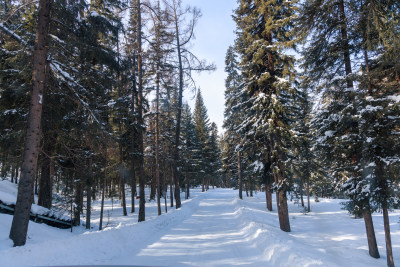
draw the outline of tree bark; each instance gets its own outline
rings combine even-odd
[[[16,170],[15,180],[15,184],[18,184],[19,171],[19,167],[17,167]]]
[[[394,262],[392,248],[391,236],[390,229],[390,225],[388,213],[388,209],[384,207],[383,208],[383,215],[384,223],[385,237],[386,245],[387,259],[387,263],[388,267],[395,267]]]
[[[271,186],[268,184],[267,183],[265,187],[266,193],[266,197],[267,209],[270,211],[272,211],[272,197]]]
[[[131,213],[135,212],[136,187],[137,183],[136,183],[135,162],[135,145],[136,147],[135,139],[136,135],[135,122],[135,118],[132,119],[131,134]],[[136,89],[136,78],[135,71],[134,69],[132,75],[134,80],[133,84],[131,98],[131,113],[133,114],[135,113],[135,109]],[[134,61],[133,59],[134,63],[133,65],[135,66],[135,59]],[[135,58],[135,55],[132,57]]]
[[[104,207],[105,193],[107,185],[106,186],[107,180],[107,167],[105,167],[104,170],[104,175],[102,187],[101,205],[100,217],[99,230],[100,232],[103,228],[102,227],[103,223]],[[105,165],[103,166],[107,166],[108,159],[107,146],[105,149]]]
[[[156,40],[157,52],[156,50],[157,55],[156,76],[156,105],[155,136],[155,145],[156,149],[155,162],[156,167],[155,170],[156,181],[157,197],[157,209],[158,215],[161,215],[161,205],[160,201],[161,193],[160,179],[159,146],[159,134],[160,136],[159,127],[160,129],[159,122],[159,111],[160,113],[159,106],[160,84],[160,67],[161,55],[160,28],[160,23],[157,19],[156,28]],[[160,3],[161,2],[157,1],[157,6],[159,12],[160,9]]]
[[[290,226],[288,210],[287,201],[286,190],[282,189],[280,190],[279,191],[279,211],[278,209],[280,228],[281,230],[286,232],[290,232],[291,230]]]
[[[92,194],[92,184],[93,180],[92,161],[92,156],[91,158],[90,156],[88,169],[89,171],[87,179],[88,179],[86,185],[87,201],[86,220],[86,229],[90,229],[91,227],[91,204],[92,198],[91,200]]]
[[[174,207],[174,199],[173,184],[174,183],[173,180],[172,170],[172,166],[170,166],[170,185],[169,183],[170,187],[170,207]]]
[[[310,185],[309,187],[310,182],[309,181],[309,177],[307,177],[306,193],[307,197],[307,211],[309,212],[311,211],[310,206]]]
[[[239,198],[242,199],[243,199],[242,190],[243,192],[242,172],[241,174],[241,158],[240,151],[237,152],[238,169],[238,173],[239,187]]]
[[[79,181],[75,184],[74,201],[75,204],[74,217],[75,226],[80,225],[80,215],[82,210],[83,204],[83,185],[81,179],[83,178],[81,177],[79,177]],[[82,174],[80,171],[79,174],[81,176]]]
[[[178,168],[180,139],[181,123],[182,108],[183,92],[184,81],[183,80],[183,68],[181,51],[180,38],[179,28],[178,23],[179,23],[176,6],[174,1],[174,17],[176,41],[177,45],[178,59],[179,79],[179,83],[178,102],[176,123],[175,144],[174,155],[173,168],[173,172],[175,187],[175,193],[176,209],[179,209],[181,207],[180,192],[180,185]]]
[[[11,172],[11,183],[14,183],[14,167],[12,167]]]
[[[144,125],[143,118],[143,86],[142,51],[142,38],[141,5],[141,1],[137,0],[137,38],[138,60],[138,95],[137,93],[138,101],[138,108],[137,106],[138,114],[138,132],[139,158],[138,162],[139,168],[139,194],[140,198],[139,203],[139,209],[138,222],[145,221],[145,186],[144,163],[144,158],[143,129]]]
[[[187,200],[190,196],[190,186],[189,179],[186,175],[186,198]]]
[[[51,167],[51,157],[53,149],[52,140],[45,138],[44,143],[43,150],[44,150],[41,168],[41,176],[39,186],[38,205],[45,207],[50,209],[52,205],[52,189],[53,185]]]
[[[303,186],[304,186],[303,182],[300,182],[300,192],[301,204],[303,208],[305,206],[304,202],[303,193]]]
[[[25,143],[24,148],[22,171],[22,176],[19,185],[16,205],[9,237],[13,240],[15,246],[25,246],[28,227],[33,190],[33,185],[37,169],[37,161],[39,152],[41,119],[42,115],[42,100],[44,93],[46,73],[46,64],[49,40],[48,36],[50,21],[50,13],[52,0],[40,0],[39,5],[38,20],[33,58],[33,62],[32,87]]]
[[[371,214],[369,211],[365,211],[363,215],[366,229],[367,238],[368,242],[369,252],[370,256],[374,258],[380,258],[380,257],[377,245],[375,234],[373,222]]]
[[[344,0],[339,0],[338,2],[339,10],[339,14],[341,22],[341,28],[340,26],[341,33],[343,53],[344,58],[345,68],[346,75],[350,75],[352,72],[350,53],[347,29],[347,20],[345,12]],[[353,81],[347,77],[346,79],[347,81],[347,87],[352,89],[353,85]]]

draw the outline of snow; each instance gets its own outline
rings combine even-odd
[[[381,259],[372,259],[368,254],[364,223],[362,219],[353,219],[342,209],[340,203],[344,200],[322,199],[318,203],[312,202],[312,213],[304,214],[301,207],[289,202],[292,233],[286,233],[279,230],[277,211],[269,212],[265,210],[265,193],[257,193],[254,198],[237,199],[237,191],[230,189],[217,189],[202,193],[198,188],[192,191],[192,198],[183,202],[181,210],[171,209],[167,213],[157,217],[156,202],[146,203],[146,222],[137,223],[137,214],[130,214],[124,218],[119,201],[114,201],[113,207],[111,200],[106,200],[105,215],[106,229],[100,232],[95,230],[85,231],[83,227],[75,227],[73,232],[30,222],[29,227],[27,244],[23,247],[12,248],[12,243],[8,238],[12,216],[0,214],[0,257],[4,266],[94,265],[188,266],[355,266],[386,266],[383,220],[381,214],[374,214],[373,217]],[[400,246],[400,228],[398,223],[400,214],[398,210],[390,214],[393,246],[396,266],[400,264],[398,250]],[[98,224],[99,202],[94,202],[93,225],[96,229]]]
[[[261,162],[257,160],[258,161],[255,161],[252,165],[254,168],[254,172],[256,172],[260,171],[264,168],[264,164]]]
[[[17,192],[18,190],[15,184],[5,180],[1,181],[0,179],[0,201],[7,205],[15,205],[17,197]],[[31,213],[37,215],[44,215],[58,219],[60,219],[66,221],[70,219],[70,217],[57,211],[51,210],[35,204],[32,204],[31,209]],[[37,196],[35,196],[35,203],[37,203]]]
[[[335,131],[326,131],[325,134],[326,137],[333,137],[335,133]]]
[[[396,102],[400,102],[400,95],[390,95],[392,96],[388,96],[387,98],[392,101]]]
[[[31,48],[25,40],[15,33],[10,29],[7,27],[1,22],[0,23],[0,29],[4,32],[11,36],[20,43]]]

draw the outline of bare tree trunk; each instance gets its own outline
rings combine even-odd
[[[280,191],[279,189],[279,208],[278,212],[280,225],[280,228],[282,231],[289,232],[291,231],[289,219],[288,209],[287,202],[286,190],[285,189],[281,189]]]
[[[18,184],[19,171],[19,167],[17,167],[16,170],[15,180],[15,184]]]
[[[125,181],[124,168],[122,160],[122,155],[120,154],[119,173],[119,182],[121,197],[121,205],[123,209],[123,216],[127,216],[126,200],[125,189]],[[120,143],[120,153],[122,153],[122,146]]]
[[[159,125],[159,111],[160,113],[159,107],[160,85],[160,67],[161,55],[160,28],[160,23],[157,18],[156,27],[156,31],[155,29],[156,35],[157,56],[156,85],[156,109],[155,132],[155,145],[156,149],[155,162],[156,167],[155,170],[156,181],[157,197],[157,207],[158,215],[161,215],[161,205],[160,201],[161,193],[160,179],[159,146],[159,134],[160,136],[159,130],[160,126]],[[157,10],[160,14],[160,3],[161,2],[157,1]]]
[[[138,108],[137,106],[138,114],[138,130],[139,158],[138,162],[139,166],[139,194],[140,198],[139,203],[139,210],[138,221],[140,222],[145,221],[145,184],[144,167],[143,128],[144,127],[143,122],[143,84],[142,53],[142,38],[141,5],[141,1],[137,0],[137,36],[138,60]]]
[[[243,199],[242,193],[243,189],[242,175],[241,170],[241,158],[240,151],[237,152],[238,169],[238,173],[239,187],[239,198],[242,199]]]
[[[37,174],[35,176],[34,192],[34,195],[38,195],[38,178],[41,174],[42,173],[38,170],[37,169]],[[34,202],[33,203],[34,205]]]
[[[11,183],[14,183],[14,167],[12,167],[11,174]]]
[[[130,137],[132,138],[131,142],[132,146],[131,165],[131,213],[134,213],[135,211],[135,207],[136,189],[136,184],[135,165],[135,161],[133,153],[134,148],[134,137]],[[132,134],[133,136],[133,131]]]
[[[303,191],[304,184],[301,180],[300,185],[299,189],[300,193],[301,206],[303,207],[306,205],[304,204]]]
[[[205,192],[205,185],[204,176],[202,179],[202,192]]]
[[[102,187],[101,207],[100,216],[99,230],[100,230],[101,232],[103,223],[104,207],[105,193],[107,186],[107,165],[108,159],[107,146],[105,149],[105,162],[104,173],[104,177]]]
[[[267,209],[270,211],[272,211],[272,196],[271,189],[269,184],[266,184],[265,189],[266,187],[266,197]]]
[[[76,206],[74,216],[75,225],[80,225],[80,215],[82,211],[83,205],[83,193],[82,174],[80,169],[79,171],[79,175],[78,179],[79,181],[75,184],[74,201],[74,202]]]
[[[374,258],[380,258],[380,257],[377,245],[375,234],[373,222],[371,214],[369,211],[365,211],[363,215],[365,223],[367,238],[368,242],[369,252],[370,256]]]
[[[53,141],[48,138],[45,138],[44,143],[43,149],[44,151],[42,160],[41,171],[41,175],[39,189],[38,201],[38,205],[45,207],[50,209],[52,205],[52,185],[53,187],[51,168],[51,157],[53,148],[52,143]]]
[[[347,30],[347,19],[345,13],[344,0],[339,0],[338,4],[339,6],[339,11],[341,23],[341,35],[343,47],[343,52],[345,67],[346,75],[350,75],[352,73],[351,62],[350,54],[348,37]],[[351,79],[347,79],[347,85],[348,89],[353,87],[353,82]]]
[[[179,21],[177,11],[177,6],[174,0],[174,17],[176,41],[177,45],[178,58],[179,66],[178,64],[179,74],[179,83],[178,102],[176,124],[175,143],[174,156],[173,171],[175,187],[175,191],[176,209],[178,209],[181,207],[180,190],[180,185],[178,169],[179,153],[180,138],[181,126],[182,104],[183,96],[183,88],[184,84],[183,77],[184,73],[182,61],[181,49],[180,38],[179,25]]]
[[[391,236],[390,229],[390,225],[388,213],[388,209],[384,207],[382,208],[383,212],[384,225],[385,233],[386,248],[387,256],[387,263],[388,267],[395,267],[394,262],[392,248]]]
[[[87,186],[86,190],[87,194],[87,201],[86,220],[86,229],[90,229],[91,227],[91,204],[92,198],[91,200],[92,194],[92,184],[93,180],[92,161],[92,157],[90,157],[89,163],[89,167],[88,169],[89,171],[87,179],[88,179],[87,182],[86,186]]]
[[[170,167],[170,201],[171,203],[170,207],[174,207],[174,198],[173,185],[174,181],[173,183],[172,167]]]
[[[50,22],[50,13],[52,0],[39,0],[38,22],[36,32],[36,37],[33,58],[33,62],[32,87],[25,143],[24,148],[22,171],[22,176],[19,185],[16,205],[9,237],[13,240],[15,246],[25,246],[28,227],[32,197],[33,185],[37,169],[37,161],[39,152],[40,136],[40,128],[42,112],[42,101],[44,93],[46,73],[46,64],[48,48],[48,34]]]
[[[119,186],[120,190],[119,191],[119,196],[121,200],[121,205],[123,209],[123,216],[127,216],[126,200],[125,187],[125,171],[123,159],[122,135],[123,130],[122,127],[123,127],[122,122],[122,115],[120,115],[119,118],[119,126],[118,124],[120,137],[119,144],[119,175],[120,173]],[[120,56],[118,32],[117,37],[117,42],[118,64],[117,72],[118,80],[118,95],[121,99],[122,96],[121,89],[121,85],[120,64]]]
[[[136,183],[135,162],[135,136],[136,138],[135,130],[136,132],[134,124],[135,120],[134,117],[132,121],[131,132],[131,213],[135,213],[135,205],[136,191],[136,187],[137,183]],[[131,101],[131,113],[134,114],[135,112],[136,87],[136,80],[135,71],[133,71],[134,80],[134,84],[132,88]]]
[[[250,180],[250,197],[253,197],[253,190],[254,190],[253,186],[253,182],[254,181]]]
[[[167,206],[167,193],[168,189],[167,180],[165,176],[164,177],[164,202],[165,208],[165,212],[166,214],[168,209]]]
[[[186,198],[187,200],[190,196],[190,184],[189,179],[186,175]]]

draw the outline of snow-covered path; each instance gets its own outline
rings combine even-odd
[[[235,215],[235,209],[232,196],[232,191],[224,191],[226,192],[211,193],[204,197],[200,203],[197,210],[187,219],[172,228],[156,242],[148,245],[139,251],[135,258],[135,264],[145,265],[150,263],[157,266],[175,266],[180,265],[203,266],[222,266],[226,265],[230,266],[235,265],[263,266],[265,263],[260,256],[261,252],[247,238],[240,221]],[[129,256],[122,261],[129,262]]]
[[[331,266],[373,267],[386,265],[382,219],[380,214],[375,214],[374,218],[379,248],[382,258],[377,260],[368,256],[367,246],[363,221],[353,219],[340,207],[341,200],[323,199],[318,203],[312,202],[312,212],[306,215],[300,211],[301,207],[289,202],[292,233],[280,232],[276,210],[268,213],[265,208],[265,194],[257,193],[254,198],[246,198],[242,201],[237,198],[237,191],[229,189],[217,189],[202,193],[198,190],[193,190],[193,198],[183,201],[183,207],[179,210],[172,209],[161,216],[156,216],[156,207],[154,202],[146,203],[146,222],[137,224],[137,214],[130,214],[126,217],[122,216],[121,206],[107,202],[106,211],[110,218],[107,229],[100,231],[87,231],[82,227],[75,227],[73,233],[40,224],[30,223],[29,228],[27,246],[12,249],[8,234],[12,216],[0,214],[0,266],[35,266],[98,265],[175,266]],[[400,264],[398,253],[400,246],[400,227],[399,223],[400,211],[391,213],[392,238],[396,266]],[[94,202],[93,218],[98,218],[98,204]],[[98,222],[94,219],[93,224],[95,229]]]

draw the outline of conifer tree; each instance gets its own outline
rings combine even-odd
[[[210,178],[209,159],[211,147],[210,146],[210,124],[207,112],[207,107],[206,109],[201,93],[200,88],[197,93],[195,104],[195,108],[193,113],[193,117],[197,136],[199,139],[201,147],[201,160],[200,164],[201,168],[201,172],[204,173],[204,177],[202,177],[202,187],[204,192],[208,179]]]
[[[265,165],[271,164],[271,169],[273,173],[276,187],[278,193],[277,202],[280,226],[281,230],[289,232],[290,226],[288,213],[286,192],[290,189],[290,177],[286,175],[285,162],[288,156],[287,151],[290,145],[291,133],[285,103],[286,94],[290,96],[292,91],[290,82],[293,78],[293,65],[294,59],[290,56],[284,54],[284,49],[294,46],[293,22],[295,9],[295,1],[240,1],[234,17],[238,30],[238,49],[242,59],[242,66],[246,90],[252,104],[242,127],[247,129],[248,135],[247,141],[254,137],[263,156]]]
[[[27,133],[25,141],[24,153],[22,169],[22,174],[18,192],[17,199],[13,221],[10,232],[10,237],[13,241],[15,246],[20,246],[25,245],[27,233],[30,214],[30,209],[33,197],[33,185],[37,168],[37,161],[39,152],[40,134],[40,126],[42,111],[42,107],[45,83],[47,59],[50,20],[51,0],[41,0],[39,3],[39,11],[34,52],[32,80],[33,87],[31,93]]]

